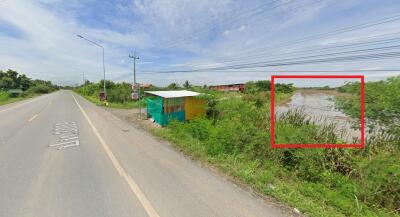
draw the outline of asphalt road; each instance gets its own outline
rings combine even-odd
[[[55,93],[0,107],[0,217],[46,217],[143,216],[160,217],[169,216],[204,216],[209,217],[226,216],[230,217],[243,216],[289,216],[290,212],[253,195],[206,168],[202,167],[186,158],[155,138],[117,118],[110,113],[92,104],[70,91],[60,91]]]

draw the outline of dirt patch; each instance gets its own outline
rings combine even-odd
[[[140,115],[139,110],[138,108],[132,109],[124,109],[108,108],[104,108],[119,118],[128,122],[132,124],[136,127],[141,128],[146,130],[150,130],[156,128],[161,128],[161,126],[153,122],[149,119],[147,117],[146,111],[142,107],[141,113]]]

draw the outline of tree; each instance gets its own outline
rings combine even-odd
[[[168,85],[167,89],[175,90],[179,88],[178,84],[174,83],[172,83]]]
[[[23,74],[18,77],[19,83],[19,87],[24,91],[28,90],[31,84],[31,79],[29,78],[24,74]]]
[[[186,89],[188,89],[192,86],[191,85],[187,79],[184,84],[183,83],[183,87]]]
[[[11,78],[7,77],[4,77],[0,79],[0,89],[3,90],[7,90],[12,89],[13,84],[13,80]]]
[[[268,80],[259,80],[255,82],[256,87],[260,90],[258,91],[269,91],[271,87],[271,82]]]

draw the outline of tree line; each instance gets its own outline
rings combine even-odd
[[[0,91],[7,92],[11,90],[21,90],[22,92],[31,93],[48,93],[58,89],[60,88],[56,85],[54,85],[51,81],[47,81],[38,79],[32,79],[28,77],[24,74],[21,74],[16,71],[9,69],[5,71],[0,70]]]

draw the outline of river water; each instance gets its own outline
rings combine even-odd
[[[358,139],[361,137],[361,133],[359,129],[354,129],[354,126],[359,125],[359,121],[352,118],[335,108],[335,104],[334,100],[335,94],[327,91],[315,92],[317,91],[298,91],[291,97],[290,101],[282,105],[275,106],[275,111],[279,120],[279,116],[289,110],[300,110],[306,115],[315,123],[318,125],[330,124],[333,123],[336,125],[336,134],[340,137],[347,142],[353,142],[354,139]]]

